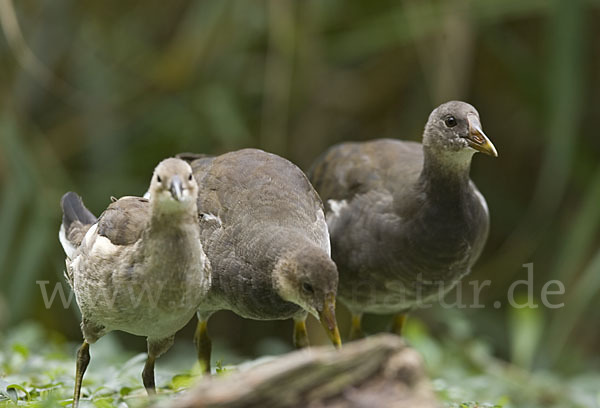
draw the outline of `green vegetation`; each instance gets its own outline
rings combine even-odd
[[[421,321],[414,319],[407,325],[407,340],[423,354],[436,393],[448,408],[534,408],[593,407],[600,402],[600,390],[596,387],[600,380],[600,373],[582,373],[568,379],[546,371],[529,372],[492,356],[490,346],[481,340],[451,336],[440,341],[431,336]],[[55,407],[68,405],[72,397],[75,344],[67,342],[61,334],[45,332],[39,325],[31,323],[15,327],[8,336],[0,340],[1,349],[6,351],[0,353],[0,407],[24,406]],[[142,407],[148,402],[140,377],[146,355],[127,352],[111,335],[94,345],[92,364],[84,380],[84,395],[95,407],[102,408],[113,406]],[[193,360],[194,353],[190,348],[187,360],[169,353],[158,364],[157,375],[160,398],[171,398],[203,378],[201,370]],[[220,376],[237,367],[224,367],[220,361],[216,368]]]
[[[64,337],[56,333],[48,334],[37,324],[25,324],[12,329],[10,336],[1,340],[2,350],[7,350],[0,355],[0,406],[26,405],[47,407],[68,405],[72,399],[74,376],[74,356],[76,345],[65,341]],[[105,339],[93,347],[93,367],[86,376],[83,387],[84,394],[93,401],[93,405],[100,408],[114,406],[124,401],[130,406],[143,406],[147,400],[145,391],[141,383],[141,373],[146,358],[145,354],[133,354],[123,349],[112,336]],[[194,377],[200,375],[200,370],[194,371],[192,364],[175,372],[172,368],[160,366],[159,380],[168,380],[163,388],[164,393],[176,393],[190,386]]]
[[[57,239],[60,195],[69,190],[77,191],[96,215],[109,204],[109,197],[144,193],[151,169],[163,158],[184,151],[215,153],[251,146],[281,154],[306,169],[325,148],[340,141],[392,137],[417,140],[431,108],[449,99],[464,99],[478,108],[485,131],[499,150],[499,159],[475,157],[471,176],[488,201],[491,217],[490,237],[483,255],[468,279],[492,281],[481,294],[482,309],[425,309],[409,320],[407,338],[422,352],[439,396],[455,406],[552,407],[599,407],[600,337],[600,148],[598,128],[600,0],[310,0],[130,2],[20,1],[0,1],[0,340],[0,405],[50,398],[47,406],[67,401],[71,393],[74,351],[80,338],[76,305],[45,307],[37,281],[63,282],[64,256]],[[140,378],[142,359],[130,350],[144,350],[128,338],[123,344],[110,335],[92,348],[92,366],[85,379],[86,393],[93,392],[95,405],[143,402]],[[215,357],[229,364],[238,364],[240,355],[252,357],[289,350],[289,327],[282,323],[244,322],[226,313],[211,319],[214,345],[227,344],[230,350]],[[535,264],[534,301],[539,304],[542,286],[551,279],[560,280],[566,288],[563,308],[514,309],[506,306],[507,290],[514,281],[525,278],[524,263]],[[173,350],[158,362],[159,384],[176,393],[194,371],[190,330],[181,334],[189,350]],[[348,315],[339,309],[340,326],[347,326]],[[269,339],[268,347],[257,345],[260,339]],[[327,342],[315,332],[315,343]]]

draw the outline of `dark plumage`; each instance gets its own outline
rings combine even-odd
[[[82,240],[90,226],[98,220],[84,205],[81,199],[76,193],[68,192],[61,198],[61,206],[63,213],[61,228],[61,243],[72,252],[80,245]]]
[[[472,156],[477,150],[497,157],[496,150],[482,131],[477,111],[468,103],[453,101],[442,105],[431,113],[423,134],[423,144],[387,139],[358,143],[344,143],[331,148],[314,163],[309,175],[311,181],[327,206],[327,220],[331,237],[332,255],[340,274],[339,297],[353,312],[353,337],[360,335],[360,318],[363,312],[378,313],[405,313],[418,304],[438,297],[457,283],[470,269],[480,255],[488,235],[489,217],[485,200],[468,177]],[[403,317],[396,320],[401,326]]]
[[[294,339],[299,347],[307,344],[304,322],[307,312],[319,318],[335,344],[339,343],[334,307],[338,281],[337,269],[330,257],[330,244],[322,203],[303,172],[292,163],[278,156],[254,149],[246,149],[211,158],[204,157],[191,162],[195,177],[202,186],[197,197],[202,243],[212,267],[212,285],[208,296],[198,310],[199,324],[196,339],[200,358],[208,370],[210,362],[210,341],[206,334],[206,323],[211,314],[222,309],[230,310],[243,317],[260,320],[285,319],[293,318],[296,322]]]
[[[146,337],[148,342],[148,357],[143,374],[144,385],[150,393],[154,391],[154,360],[170,348],[175,334],[191,319],[210,284],[210,272],[207,260],[201,245],[196,203],[198,187],[188,163],[177,159],[166,159],[156,167],[150,186],[151,200],[138,197],[124,197],[111,203],[98,220],[87,210],[77,194],[70,192],[64,195],[61,201],[63,216],[59,237],[66,254],[66,277],[74,292],[82,315],[81,326],[84,342],[78,353],[74,405],[78,404],[82,379],[90,359],[89,346],[109,331],[118,330]]]

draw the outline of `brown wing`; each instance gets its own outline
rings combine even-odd
[[[66,232],[66,237],[68,241],[72,244],[74,248],[77,248],[81,243],[85,235],[89,229],[93,224],[84,224],[79,221],[75,221],[70,224],[69,228]]]
[[[139,239],[150,220],[151,212],[149,200],[138,197],[126,196],[110,204],[98,220],[98,234],[107,238],[115,245],[129,245],[134,243]]]

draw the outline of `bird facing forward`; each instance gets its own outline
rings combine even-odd
[[[66,277],[74,292],[82,315],[81,327],[84,341],[77,354],[74,406],[79,402],[83,376],[90,360],[89,346],[109,331],[118,330],[147,338],[148,356],[142,375],[144,385],[150,394],[155,391],[154,372],[154,360],[168,350],[173,342],[174,336],[192,317],[210,284],[210,267],[202,247],[198,228],[196,203],[198,187],[190,166],[182,160],[171,158],[162,161],[155,169],[150,186],[151,200],[138,197],[124,197],[111,203],[97,220],[86,208],[78,195],[71,192],[65,194],[61,201],[63,216],[59,237],[66,254]]]

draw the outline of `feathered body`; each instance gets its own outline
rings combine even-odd
[[[84,319],[88,323],[83,325],[84,336],[90,344],[110,330],[119,330],[153,339],[160,339],[172,335],[186,324],[193,316],[196,308],[209,286],[208,264],[202,248],[195,216],[190,215],[182,216],[174,223],[172,217],[153,217],[149,200],[137,197],[124,197],[111,204],[94,224],[71,223],[68,229],[70,238],[86,232],[76,250],[66,260],[66,277],[73,289]]]
[[[203,187],[198,196],[198,206],[203,245],[213,270],[213,281],[211,290],[199,310],[199,314],[207,314],[220,309],[228,309],[243,317],[260,320],[285,319],[306,313],[298,304],[282,299],[275,286],[273,272],[279,263],[297,255],[301,257],[305,268],[319,268],[322,263],[324,272],[332,267],[329,238],[322,203],[306,177],[295,165],[278,156],[254,149],[246,149],[211,158],[202,158],[191,163],[196,178]],[[334,281],[323,285],[334,290],[338,280]],[[328,279],[330,275],[324,275],[323,280]]]
[[[327,219],[332,240],[332,253],[340,274],[339,297],[351,307],[365,312],[380,313],[394,313],[410,309],[418,302],[426,302],[450,289],[463,276],[468,272],[481,253],[488,233],[489,224],[487,207],[484,198],[469,179],[450,170],[429,177],[423,171],[423,147],[418,143],[386,139],[363,143],[348,143],[331,148],[311,173],[311,177],[327,206]]]
[[[418,305],[439,297],[452,288],[471,268],[482,252],[489,231],[489,215],[485,200],[469,177],[471,159],[476,150],[498,155],[481,129],[478,113],[472,106],[462,102],[449,102],[433,111],[424,130],[423,143],[384,139],[360,143],[344,143],[332,147],[316,161],[309,173],[311,181],[325,203],[332,246],[332,256],[338,267],[340,278],[338,295],[356,316],[366,312],[381,314],[405,312]]]
[[[154,360],[168,350],[173,343],[174,335],[191,319],[210,286],[210,265],[203,250],[198,227],[196,202],[198,187],[189,165],[181,160],[172,158],[164,160],[156,167],[150,184],[151,200],[138,197],[124,197],[111,203],[97,220],[86,208],[78,195],[69,191],[62,197],[63,219],[58,237],[66,253],[66,277],[74,292],[82,315],[81,327],[84,341],[78,352],[74,401],[74,407],[78,404],[83,376],[90,360],[89,346],[109,331],[118,330],[148,338],[148,358],[142,375],[145,386],[149,393],[154,392]]]

